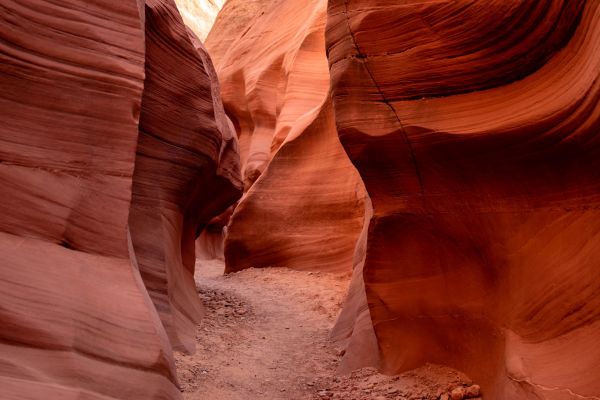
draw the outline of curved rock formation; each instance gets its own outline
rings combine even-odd
[[[362,177],[373,204],[373,214],[358,255],[359,263],[347,307],[339,320],[335,334],[348,340],[346,368],[356,366],[368,345],[371,361],[386,371],[399,372],[431,361],[459,368],[484,384],[485,399],[597,399],[600,395],[600,352],[597,343],[600,333],[600,270],[596,264],[600,254],[600,77],[600,1],[411,1],[329,0],[327,44],[337,127],[342,143]]]
[[[128,243],[128,214],[138,134],[138,121],[144,78],[144,32],[138,4],[134,1],[98,0],[80,8],[81,2],[43,2],[28,0],[6,0],[0,6],[0,209],[0,397],[7,399],[179,399],[168,340],[140,278],[133,251]]]
[[[194,239],[213,216],[220,214],[241,195],[237,144],[220,100],[218,83],[210,59],[199,40],[185,26],[173,2],[165,0],[146,0],[146,75],[140,122],[140,130],[134,178],[130,225],[133,243],[138,259],[141,274],[175,349],[193,352],[195,345],[195,327],[202,315],[201,303],[196,291],[193,276],[195,262]]]
[[[230,223],[225,244],[226,271],[234,271],[249,267],[285,266],[298,269],[350,270],[355,243],[362,226],[364,190],[356,172],[348,160],[339,142],[330,105],[329,76],[324,44],[326,1],[314,0],[302,3],[282,0],[263,4],[259,1],[250,3],[232,0],[226,4],[207,41],[207,47],[217,58],[216,64],[221,83],[223,100],[226,109],[236,128],[240,142],[244,186],[247,192],[236,208]],[[231,26],[237,27],[240,20],[248,25],[235,40],[231,40]]]
[[[58,3],[33,0],[5,1],[0,7],[0,204],[3,213],[0,219],[0,397],[10,399],[179,399],[169,336],[175,347],[192,351],[191,326],[201,311],[193,280],[194,239],[208,221],[231,205],[241,195],[237,141],[221,104],[216,76],[209,58],[197,38],[188,32],[172,0],[82,2],[73,0]]]
[[[216,18],[225,1],[226,0],[175,0],[177,6],[185,23],[194,33],[200,40],[204,41],[209,33]]]
[[[250,267],[281,266],[304,270],[339,271],[349,271],[352,265],[354,249],[362,223],[364,189],[341,147],[335,131],[334,120],[329,100],[327,98],[322,109],[318,108],[298,122],[283,145],[264,172],[236,208],[226,238],[225,254],[228,272]]]

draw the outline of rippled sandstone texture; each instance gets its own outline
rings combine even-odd
[[[143,2],[129,1],[64,1],[59,3],[24,0],[6,0],[0,6],[0,197],[0,396],[4,399],[179,399],[169,340],[137,268],[148,272],[148,261],[165,257],[166,262],[159,265],[171,284],[175,274],[179,286],[192,285],[190,266],[195,230],[231,203],[231,187],[242,186],[236,168],[235,139],[223,125],[228,122],[219,109],[216,86],[205,53],[192,54],[196,44],[185,32],[171,0]],[[182,288],[167,295],[187,319],[190,305]],[[187,51],[186,62],[167,66],[164,57],[174,48]],[[188,78],[192,70],[194,96],[166,86]],[[194,138],[187,128],[173,129],[173,118],[195,126]],[[145,235],[152,235],[160,244],[155,248],[144,248]],[[160,44],[155,39],[159,31],[169,31]],[[185,99],[188,107],[180,110],[173,102]],[[159,101],[172,113],[155,110]],[[156,286],[145,279],[156,301]],[[192,107],[203,112],[190,119]],[[157,76],[169,66],[169,76]],[[156,231],[139,233],[140,226]],[[185,196],[195,204],[186,204],[180,196]],[[142,212],[148,221],[135,220]],[[165,170],[148,172],[153,165]],[[145,47],[144,22],[148,22]],[[131,216],[132,186],[134,194]]]
[[[600,1],[405,1],[329,0],[327,40],[336,122],[342,144],[362,177],[373,205],[373,216],[359,246],[355,275],[348,303],[336,327],[335,336],[347,340],[346,368],[357,366],[369,355],[369,361],[390,373],[410,369],[429,361],[462,369],[484,385],[484,397],[490,399],[590,399],[599,397],[600,337],[600,211],[600,79]]]
[[[195,347],[195,327],[202,315],[201,301],[197,294],[193,277],[195,262],[194,240],[211,218],[220,213],[241,196],[241,182],[239,178],[239,154],[232,126],[224,112],[220,98],[218,82],[210,58],[200,42],[191,31],[187,30],[177,9],[172,1],[158,0],[146,0],[146,74],[140,121],[140,128],[134,177],[132,205],[129,219],[133,243],[138,259],[141,275],[175,349],[193,352]]]
[[[74,0],[68,6],[24,0],[9,1],[0,5],[0,31],[2,51],[0,57],[0,110],[3,122],[0,131],[0,201],[2,212],[0,220],[0,322],[0,385],[3,399],[120,399],[177,398],[170,345],[137,271],[135,256],[128,242],[127,222],[138,133],[138,119],[144,79],[144,33],[137,2],[99,1],[82,9]]]
[[[225,243],[225,257],[228,272],[250,267],[284,266],[298,269],[327,270],[350,270],[356,240],[362,226],[364,189],[357,174],[340,145],[335,128],[330,99],[329,76],[325,47],[326,0],[299,2],[283,0],[269,2],[231,0],[224,7],[207,40],[207,47],[214,58],[221,84],[224,105],[235,126],[240,142],[242,172],[246,193],[235,209],[229,225]]]

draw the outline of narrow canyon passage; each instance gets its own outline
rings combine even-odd
[[[309,398],[317,378],[333,375],[338,360],[335,349],[330,345],[327,339],[343,297],[347,279],[341,275],[327,274],[312,274],[279,268],[251,269],[223,276],[224,265],[217,261],[198,261],[196,276],[197,286],[206,308],[206,315],[197,332],[197,353],[192,356],[178,355],[177,362],[181,383],[187,399],[276,399]]]
[[[223,276],[224,263],[217,260],[198,260],[196,267],[196,283],[199,294],[206,308],[206,315],[196,332],[197,352],[190,356],[176,353],[176,363],[182,391],[186,400],[216,399],[224,400],[271,399],[362,399],[438,399],[440,393],[470,380],[453,370],[431,365],[401,376],[384,376],[367,367],[350,375],[337,375],[336,370],[342,354],[329,339],[329,334],[341,305],[348,285],[348,275],[339,273],[320,273],[297,271],[281,268],[248,269]]]
[[[600,0],[0,0],[0,400],[600,400]]]

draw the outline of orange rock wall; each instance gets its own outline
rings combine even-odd
[[[337,129],[343,146],[362,177],[373,205],[373,215],[356,257],[365,265],[356,269],[350,296],[334,333],[348,345],[344,368],[354,368],[366,360],[388,372],[404,371],[429,362],[444,364],[463,370],[484,384],[484,397],[490,399],[560,399],[597,398],[600,394],[600,350],[596,344],[600,335],[600,270],[596,264],[600,254],[600,106],[600,1],[487,1],[455,2],[330,0],[328,7],[327,44]]]
[[[362,224],[364,190],[356,172],[348,160],[337,138],[330,101],[328,68],[325,47],[326,1],[312,0],[304,3],[281,0],[264,4],[259,1],[249,3],[232,0],[225,5],[207,40],[207,47],[214,57],[221,84],[224,105],[236,128],[240,143],[243,176],[246,193],[234,211],[225,239],[225,256],[228,272],[250,267],[285,266],[298,269],[331,270],[350,270],[352,263],[353,249]]]

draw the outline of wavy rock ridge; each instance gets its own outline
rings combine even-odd
[[[192,32],[187,30],[177,10],[171,2],[146,0],[146,68],[131,210],[129,221],[141,274],[175,348],[193,353],[195,345],[195,327],[202,315],[201,303],[196,291],[193,276],[195,262],[194,239],[212,217],[219,214],[239,197],[241,188],[238,150],[229,121],[224,113],[219,94],[218,84],[210,59],[199,41]]]
[[[180,16],[173,0],[80,1],[4,0],[0,6],[0,324],[0,394],[6,399],[180,399],[171,350],[193,351],[193,327],[203,313],[194,286],[194,239],[202,232],[199,249],[210,256],[220,252],[223,226],[227,270],[273,266],[336,271],[354,268],[349,296],[332,335],[347,347],[342,370],[371,365],[393,374],[430,362],[456,367],[482,383],[485,399],[600,399],[600,332],[600,140],[600,0],[481,1],[363,0],[228,0],[206,44],[217,64],[216,72],[196,33],[206,32],[188,15]],[[182,10],[194,8],[182,0]]]
[[[230,205],[241,192],[236,140],[224,115],[208,57],[187,32],[172,0],[124,1],[99,1],[84,5],[76,0],[58,3],[7,0],[0,5],[0,113],[4,124],[0,130],[0,202],[3,212],[0,222],[0,348],[0,384],[3,399],[178,399],[171,344],[192,350],[185,338],[200,309],[193,285],[193,239],[204,223]],[[174,102],[184,100],[186,106],[173,111]],[[180,85],[194,83],[193,94]],[[174,50],[181,62],[169,58]],[[147,236],[162,238],[151,243]]]
[[[215,58],[225,107],[235,126],[240,142],[243,175],[246,194],[237,206],[229,223],[224,252],[228,272],[250,267],[287,266],[298,269],[331,270],[347,270],[351,267],[354,246],[362,225],[364,190],[356,172],[349,162],[337,138],[330,101],[329,80],[324,34],[326,14],[326,1],[317,0],[301,3],[281,0],[273,2],[244,2],[231,0],[225,6],[207,40],[207,47]],[[236,27],[237,37],[232,38],[232,26]],[[239,25],[242,20],[247,26]]]
[[[373,216],[360,246],[349,302],[338,322],[335,334],[347,342],[346,368],[355,367],[366,359],[389,373],[407,370],[428,362],[452,365],[484,383],[486,399],[596,399],[600,394],[597,371],[600,361],[596,343],[600,335],[600,272],[595,261],[600,255],[600,149],[599,145],[600,3],[596,1],[493,1],[454,2],[330,0],[328,8],[327,45],[337,128],[343,145],[362,178],[373,204]]]

